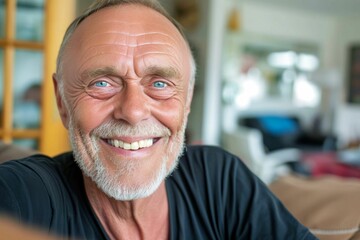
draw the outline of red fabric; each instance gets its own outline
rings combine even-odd
[[[338,176],[343,177],[354,178],[360,178],[360,168],[355,166],[350,165],[339,162],[336,152],[322,152],[318,153],[309,153],[303,154],[302,162],[310,169],[312,176],[316,176],[329,175],[329,174]]]

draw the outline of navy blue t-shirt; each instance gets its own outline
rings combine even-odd
[[[293,217],[259,179],[253,175],[237,157],[216,147],[198,146],[188,146],[180,160],[178,168],[166,180],[166,187],[169,205],[170,232],[169,239],[272,239],[276,240],[285,239],[317,239]],[[86,195],[81,171],[74,161],[72,153],[65,153],[54,158],[50,158],[42,155],[35,155],[24,159],[10,161],[0,165],[0,213],[8,215],[28,224],[39,227],[49,233],[73,239],[109,239],[91,207]]]

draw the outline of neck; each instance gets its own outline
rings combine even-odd
[[[88,177],[84,175],[84,183],[87,196],[92,207],[97,216],[110,238],[115,239],[167,239],[169,230],[169,220],[168,205],[165,184],[164,181],[157,190],[151,195],[145,198],[128,201],[122,201],[116,200],[108,196],[98,188],[94,182]]]

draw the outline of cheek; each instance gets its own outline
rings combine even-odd
[[[90,98],[85,98],[82,100],[77,102],[74,107],[73,111],[73,115],[75,123],[84,133],[89,133],[104,122],[107,117],[111,114],[112,108],[111,106],[105,104],[98,100]]]
[[[169,128],[172,133],[173,134],[177,133],[181,128],[186,116],[185,115],[185,106],[184,102],[175,100],[171,100],[173,101],[166,101],[157,105],[152,111],[155,118],[162,124],[166,127]]]

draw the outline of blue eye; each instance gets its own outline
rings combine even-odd
[[[156,88],[164,88],[168,85],[164,82],[160,81],[157,81],[153,83],[153,86]]]
[[[100,82],[96,82],[94,85],[97,87],[105,87],[110,86],[108,85],[110,84],[105,81],[98,81]]]

